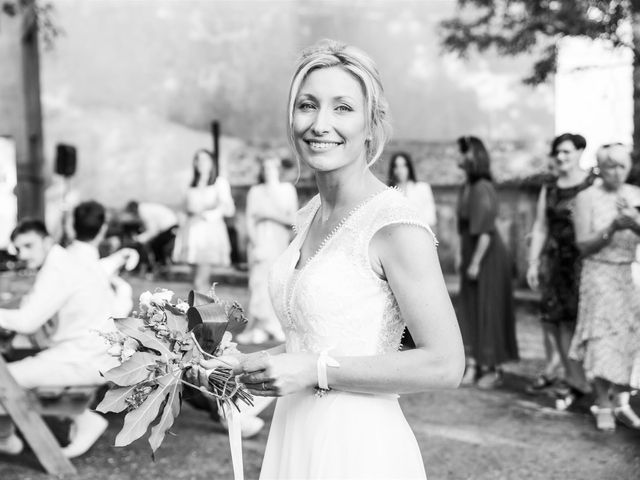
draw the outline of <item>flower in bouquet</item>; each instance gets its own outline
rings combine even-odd
[[[180,411],[183,385],[190,385],[215,398],[218,402],[238,408],[240,403],[252,405],[252,397],[241,384],[237,383],[231,369],[217,368],[209,374],[208,385],[199,387],[191,384],[187,377],[189,370],[196,366],[204,356],[209,358],[237,352],[236,345],[232,340],[232,334],[241,330],[247,322],[241,307],[236,303],[224,302],[217,298],[213,289],[206,295],[191,291],[188,302],[180,301],[172,302],[174,294],[170,290],[162,289],[153,293],[145,292],[140,296],[139,311],[127,318],[115,319],[116,332],[101,333],[109,344],[108,352],[119,359],[120,365],[102,374],[112,385],[96,409],[104,413],[127,411],[122,429],[116,437],[115,446],[125,446],[144,435],[155,420],[148,440],[154,453],[157,449]]]

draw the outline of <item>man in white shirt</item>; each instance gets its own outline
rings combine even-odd
[[[28,389],[39,387],[59,387],[75,385],[93,385],[105,383],[100,373],[117,365],[117,360],[107,354],[107,345],[96,331],[115,331],[115,325],[110,317],[113,304],[113,296],[106,275],[97,262],[86,261],[72,255],[53,241],[42,222],[38,220],[23,220],[12,233],[11,239],[20,259],[27,263],[27,267],[38,271],[34,285],[19,309],[0,309],[0,328],[26,335],[32,334],[52,320],[55,326],[48,338],[49,345],[37,354],[8,364],[9,371],[20,385]],[[106,422],[102,417],[87,411],[77,418],[75,423],[80,436],[92,441],[84,450],[85,452],[106,428]],[[22,442],[15,434],[12,424],[6,416],[0,416],[0,450],[6,453],[19,453],[22,449]],[[65,451],[68,456],[77,456],[77,450]],[[90,430],[94,433],[87,438],[84,432]]]
[[[86,201],[77,205],[72,212],[72,242],[66,250],[79,260],[99,265],[106,276],[114,294],[114,301],[111,311],[111,316],[118,318],[129,316],[133,308],[132,288],[127,282],[117,275],[123,267],[128,270],[135,268],[139,259],[138,253],[133,248],[123,248],[104,258],[100,258],[99,247],[105,238],[108,225],[106,221],[106,211],[103,205],[95,201]]]

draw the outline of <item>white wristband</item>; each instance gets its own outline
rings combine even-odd
[[[325,350],[320,353],[317,360],[317,372],[318,388],[322,390],[329,390],[327,374],[327,367],[339,368],[340,364],[333,358],[328,356],[328,352]]]

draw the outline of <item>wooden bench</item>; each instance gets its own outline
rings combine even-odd
[[[47,473],[59,476],[76,473],[74,466],[63,454],[58,442],[42,419],[42,415],[69,416],[74,416],[82,412],[89,404],[93,400],[98,387],[94,386],[55,388],[42,388],[30,391],[23,389],[11,375],[4,360],[0,354],[0,402],[29,445]]]

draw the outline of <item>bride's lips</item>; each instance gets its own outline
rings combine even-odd
[[[310,150],[317,152],[324,152],[336,147],[342,144],[342,142],[322,140],[304,139],[305,143],[309,146]]]

